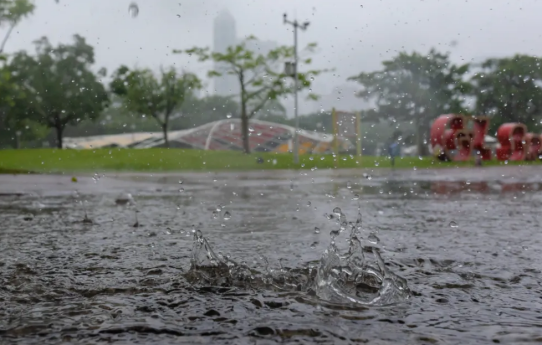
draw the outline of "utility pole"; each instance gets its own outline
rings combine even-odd
[[[310,23],[306,22],[299,24],[296,18],[294,21],[289,21],[285,12],[283,18],[284,24],[288,24],[293,26],[294,38],[294,62],[293,66],[294,86],[294,90],[295,114],[295,122],[294,145],[294,163],[297,164],[299,163],[299,140],[298,133],[299,129],[298,106],[298,65],[297,42],[297,32],[298,28],[306,30]],[[286,63],[286,74],[290,74],[288,70],[291,64]]]

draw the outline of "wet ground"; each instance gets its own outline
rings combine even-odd
[[[64,342],[85,343],[163,343],[264,344],[281,342],[318,343],[424,344],[519,343],[542,342],[541,238],[542,172],[539,167],[511,167],[503,168],[408,171],[327,171],[236,173],[81,176],[73,183],[70,176],[0,176],[0,343],[55,344]],[[410,297],[371,307],[346,298],[330,300],[312,289],[275,281],[271,284],[225,280],[211,283],[205,279],[191,279],[195,230],[201,231],[218,257],[231,259],[252,270],[250,275],[263,278],[269,272],[288,274],[291,279],[312,278],[331,241],[330,232],[337,228],[337,218],[328,220],[337,206],[349,221],[356,222],[359,207],[362,214],[361,241],[378,248],[386,268],[407,281]],[[347,248],[348,230],[336,237],[337,246]]]

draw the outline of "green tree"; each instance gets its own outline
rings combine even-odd
[[[18,92],[17,85],[13,83],[11,74],[8,68],[4,64],[6,60],[5,56],[0,55],[0,129],[2,125],[6,118],[9,108],[14,105],[14,99]]]
[[[528,126],[537,125],[542,113],[542,68],[540,58],[523,55],[517,55],[511,58],[493,59],[488,59],[480,65],[481,70],[472,77],[473,89],[473,94],[476,98],[476,110],[478,114],[487,115],[493,117],[492,128],[503,122],[522,122]]]
[[[13,110],[14,114],[19,121],[23,119],[31,119],[56,130],[57,146],[62,149],[63,131],[68,124],[74,125],[85,119],[96,119],[108,103],[108,95],[105,88],[91,68],[94,63],[94,51],[92,46],[88,45],[83,37],[75,35],[73,44],[60,44],[54,48],[45,37],[35,41],[36,51],[35,57],[23,52],[15,54],[9,65],[13,79],[20,86],[24,93],[24,97],[18,98]],[[103,77],[106,73],[103,68],[98,74]]]
[[[468,65],[455,66],[450,62],[449,55],[440,53],[432,49],[426,56],[415,52],[411,54],[402,52],[392,59],[383,62],[383,69],[372,73],[362,73],[348,79],[356,81],[363,87],[357,96],[376,102],[376,107],[371,115],[401,121],[411,121],[415,124],[418,150],[419,155],[427,155],[427,144],[430,124],[433,119],[442,114],[466,112],[463,105],[465,94],[470,93],[471,85],[463,79],[469,69]]]
[[[11,109],[14,105],[14,99],[21,96],[19,87],[14,83],[9,70],[5,66],[7,59],[2,55],[5,46],[13,30],[20,20],[34,11],[34,5],[27,0],[0,0],[0,28],[7,26],[7,30],[4,36],[0,41],[0,145],[4,145],[12,141],[11,138],[16,134],[13,130],[14,123],[12,117],[8,117],[11,113]]]
[[[7,23],[8,29],[5,35],[0,44],[0,54],[2,53],[7,42],[13,30],[20,20],[32,13],[35,7],[33,3],[28,0],[0,0],[0,27]]]
[[[171,115],[181,107],[188,96],[196,89],[201,88],[201,81],[193,74],[185,72],[179,75],[173,67],[168,70],[161,70],[160,80],[156,78],[152,71],[148,69],[136,70],[129,70],[126,66],[122,66],[114,73],[114,78],[110,85],[111,90],[116,94],[122,96],[128,109],[136,113],[147,115],[153,117],[159,124],[163,132],[165,145],[169,148],[168,133],[168,128]]]
[[[249,120],[258,114],[270,101],[275,100],[284,95],[294,93],[293,83],[287,81],[287,75],[278,71],[283,68],[285,62],[293,60],[294,56],[294,48],[287,46],[282,46],[270,51],[265,55],[256,53],[247,48],[247,42],[257,38],[249,37],[238,45],[229,47],[225,53],[213,52],[206,48],[195,47],[184,51],[175,50],[174,53],[183,53],[196,56],[199,61],[212,61],[222,66],[220,71],[211,70],[207,73],[211,77],[219,77],[223,75],[234,75],[239,83],[240,113],[243,145],[245,153],[250,153],[249,136]],[[311,78],[321,73],[321,70],[312,70],[302,73],[298,73],[299,82],[298,86],[299,90],[310,88],[311,84]],[[300,60],[298,65],[307,65],[311,63],[311,58]],[[316,44],[310,44],[304,49],[310,53],[315,49]],[[315,99],[316,95],[310,93],[308,98]]]

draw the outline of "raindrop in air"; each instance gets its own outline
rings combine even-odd
[[[231,214],[227,211],[226,211],[223,216],[224,220],[228,220],[231,219]]]
[[[317,234],[321,233],[320,232],[320,229],[317,227],[314,228],[314,233]]]
[[[134,2],[132,2],[129,6],[128,10],[130,14],[132,17],[133,18],[137,17],[139,12],[139,8],[137,4]]]
[[[184,188],[180,188],[179,191],[181,193],[182,193],[186,190]]]
[[[458,228],[459,226],[455,221],[451,221],[449,224],[449,227],[454,228]]]

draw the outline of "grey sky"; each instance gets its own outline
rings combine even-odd
[[[212,45],[212,21],[219,10],[227,8],[236,19],[238,36],[253,34],[261,39],[277,41],[282,44],[291,44],[293,39],[290,28],[282,24],[282,13],[287,12],[292,18],[295,14],[299,20],[309,20],[311,24],[307,32],[300,33],[300,43],[317,42],[321,50],[314,58],[314,66],[320,68],[336,67],[336,71],[315,80],[314,91],[324,94],[330,93],[333,88],[344,84],[347,77],[358,73],[379,68],[380,61],[403,49],[426,52],[432,47],[451,52],[455,62],[478,60],[488,57],[522,53],[538,55],[542,53],[542,32],[539,27],[542,1],[532,0],[511,1],[499,0],[381,0],[196,0],[135,0],[139,7],[139,14],[135,19],[130,16],[128,10],[131,0],[58,0],[38,0],[36,13],[18,26],[6,48],[6,52],[32,48],[31,42],[42,35],[48,36],[53,43],[69,41],[72,34],[82,34],[95,47],[98,65],[107,67],[110,72],[121,64],[154,68],[172,64],[203,75],[209,65],[203,65],[189,58],[171,54],[172,49]],[[457,41],[457,46],[451,47],[451,41]]]

